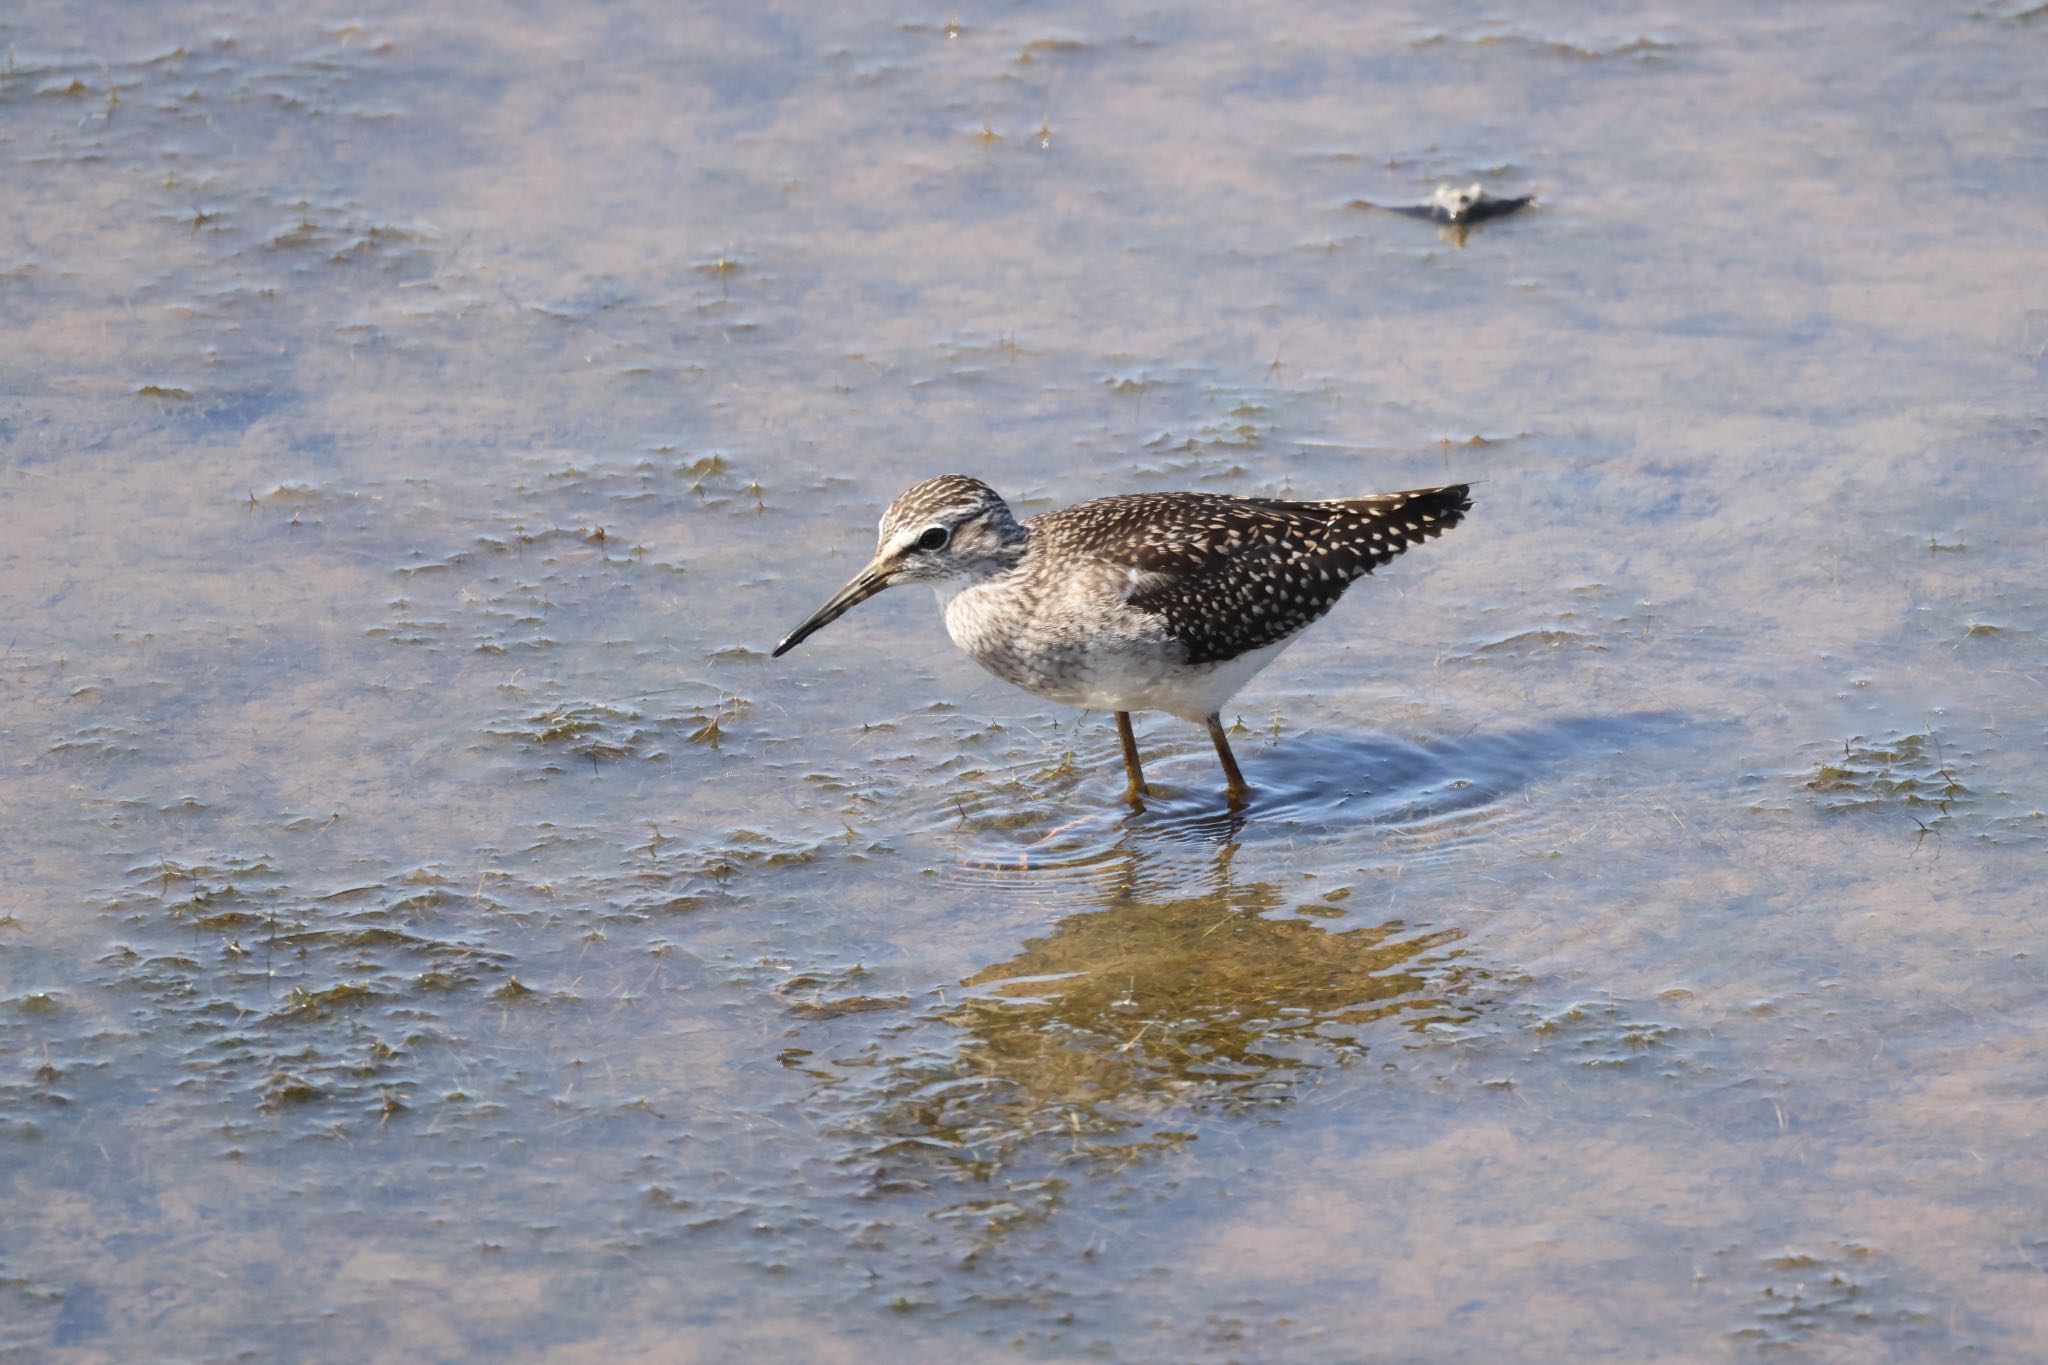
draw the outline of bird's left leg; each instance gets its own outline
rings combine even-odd
[[[1213,714],[1205,720],[1208,730],[1227,778],[1226,796],[1232,806],[1242,805],[1251,792],[1234,757],[1218,715]]]

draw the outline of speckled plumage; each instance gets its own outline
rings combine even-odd
[[[947,475],[913,486],[881,518],[875,559],[844,590],[776,648],[778,656],[867,596],[897,581],[929,581],[939,594],[951,638],[989,671],[1033,693],[1070,704],[1119,712],[1134,795],[1144,791],[1124,712],[1157,709],[1208,725],[1238,794],[1241,782],[1215,719],[1222,704],[1332,606],[1355,579],[1459,523],[1470,504],[1466,484],[1333,501],[1283,501],[1199,493],[1146,493],[1096,499],[1018,522],[992,488],[967,476]]]
[[[1223,661],[1289,638],[1325,615],[1352,582],[1418,543],[1456,525],[1469,505],[1465,485],[1349,500],[1286,502],[1197,493],[1136,494],[1095,500],[1043,515],[1028,522],[1039,567],[1090,556],[1126,569],[1128,608],[1160,616],[1169,635],[1184,646],[1190,666]]]

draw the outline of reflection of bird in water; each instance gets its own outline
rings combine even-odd
[[[863,1111],[850,1126],[866,1136],[868,1153],[899,1160],[916,1153],[959,1159],[984,1178],[1030,1165],[1035,1139],[1050,1139],[1060,1152],[1119,1162],[1186,1138],[1174,1118],[1209,1105],[1239,1107],[1283,1100],[1317,1067],[1360,1057],[1393,1032],[1474,1016],[1488,975],[1464,958],[1459,930],[1391,921],[1350,927],[1329,923],[1343,912],[1327,900],[1285,915],[1285,896],[1271,883],[1234,884],[1232,844],[1214,850],[1202,868],[1190,867],[1179,844],[1156,867],[1154,855],[1126,845],[1121,872],[1103,907],[1068,915],[1009,959],[984,967],[962,983],[971,993],[927,1020],[945,1026],[945,1045],[892,1046],[898,1057],[886,1078],[865,1075]],[[1166,898],[1142,888],[1169,885]]]
[[[978,479],[948,474],[909,488],[883,515],[874,560],[774,649],[778,657],[858,603],[901,581],[930,582],[940,595],[949,634],[968,654],[996,675],[1045,698],[1115,712],[1133,805],[1146,793],[1130,712],[1157,709],[1207,726],[1235,805],[1249,793],[1220,722],[1221,706],[1336,603],[1351,583],[1410,548],[1457,525],[1470,505],[1465,484],[1340,500],[1296,502],[1193,493],[1134,494],[1094,500],[1018,522],[1002,498]]]
[[[1070,1163],[1121,1166],[1217,1130],[1217,1114],[1284,1103],[1357,1058],[1397,1062],[1397,1074],[1433,1071],[1445,1054],[1418,1030],[1479,1020],[1514,982],[1513,969],[1479,960],[1457,924],[1403,919],[1381,895],[1440,901],[1414,874],[1467,848],[1526,842],[1546,818],[1521,793],[1589,750],[1610,751],[1684,733],[1687,718],[1675,712],[1563,719],[1531,728],[1422,745],[1319,735],[1295,740],[1296,786],[1277,781],[1269,796],[1285,817],[1255,819],[1217,808],[1098,818],[1091,829],[1042,837],[1022,867],[1016,854],[1033,829],[1011,809],[979,829],[948,825],[948,839],[990,855],[953,867],[960,905],[1035,904],[1044,932],[941,993],[940,1004],[862,1036],[842,1030],[814,1095],[868,1166],[873,1197],[967,1188],[956,1209],[994,1240],[1059,1203]],[[1327,879],[1358,863],[1364,835],[1378,846],[1379,892]],[[1373,771],[1378,791],[1354,791],[1346,772]],[[1304,856],[1304,845],[1342,848],[1339,862]],[[1345,1104],[1343,1082],[1319,1090],[1331,1103]],[[1312,870],[1318,892],[1297,892]]]

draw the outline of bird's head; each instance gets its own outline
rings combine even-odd
[[[963,475],[944,475],[916,485],[898,496],[881,518],[873,561],[773,649],[773,657],[779,657],[859,603],[900,582],[964,586],[1015,567],[1027,535],[1001,497],[981,481]]]

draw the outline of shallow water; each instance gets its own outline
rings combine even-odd
[[[1036,1358],[2026,1359],[2048,1354],[2043,935],[2048,317],[2048,17],[2037,7],[1255,7],[916,12],[863,8],[123,5],[31,3],[0,19],[0,699],[0,1353],[25,1358]],[[1370,580],[1237,700],[1238,751],[1258,795],[1232,814],[1201,732],[1165,717],[1140,723],[1158,801],[1126,812],[1112,727],[1004,688],[951,650],[925,596],[889,593],[778,661],[765,650],[865,559],[875,515],[904,484],[949,468],[982,475],[1030,512],[1113,491],[1180,487],[1315,496],[1478,480],[1467,523]],[[1537,206],[1462,234],[1369,208],[1476,181]]]

